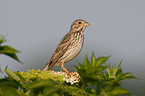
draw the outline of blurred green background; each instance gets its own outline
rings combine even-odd
[[[66,0],[55,0],[51,1],[45,0],[22,0],[24,1],[16,0],[0,0],[0,35],[7,35],[6,38],[8,40],[4,45],[9,45],[23,52],[17,55],[24,64],[24,65],[20,64],[14,60],[3,55],[0,55],[0,64],[4,69],[8,64],[8,69],[15,71],[26,71],[29,69],[43,69],[45,65],[52,55],[63,36],[68,32],[73,21],[77,19],[83,19],[91,25],[85,29],[85,42],[82,50],[80,54],[72,61],[65,64],[66,68],[70,71],[74,71],[73,65],[77,65],[77,61],[82,62],[85,58],[86,53],[90,58],[93,49],[96,57],[113,55],[108,61],[114,64],[118,62],[118,63],[123,59],[122,69],[126,72],[133,72],[133,75],[144,80],[142,81],[137,80],[125,81],[123,82],[123,86],[137,96],[144,96],[145,92],[145,61],[144,63],[145,51],[145,5],[144,7],[145,1],[143,0],[82,0],[72,0],[74,1]],[[54,68],[54,70],[60,70],[60,66]]]

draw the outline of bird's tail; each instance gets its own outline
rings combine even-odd
[[[45,71],[49,70],[49,64],[46,64],[45,68],[42,70]]]
[[[50,63],[52,63],[48,61],[48,62],[43,70],[44,71],[46,71],[52,68],[50,68]]]
[[[44,71],[46,71],[51,69],[57,65],[53,64],[51,60],[50,59],[43,70]]]
[[[51,60],[50,59],[43,70],[44,71],[46,71],[51,69],[55,67],[56,66],[60,65],[62,63],[59,62],[55,63]]]

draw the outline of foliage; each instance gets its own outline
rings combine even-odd
[[[71,73],[71,77],[67,76],[66,73],[62,72],[50,71],[45,72],[38,70],[29,70],[26,72],[14,72],[10,70],[5,69],[5,71],[8,75],[7,77],[0,79],[0,96],[108,96],[127,95],[132,94],[125,89],[121,87],[121,84],[122,80],[129,79],[138,79],[132,75],[129,74],[132,74],[128,72],[124,73],[123,72],[121,68],[121,61],[118,65],[118,67],[116,63],[114,66],[110,64],[107,65],[105,62],[107,61],[110,56],[106,57],[100,57],[96,59],[96,58],[93,52],[90,62],[87,56],[86,57],[84,61],[84,65],[79,63],[79,66],[75,66],[75,68],[77,72]],[[88,87],[89,85],[93,85],[97,87],[95,89],[89,88]]]
[[[17,50],[10,46],[6,45],[3,45],[2,47],[2,42],[3,44],[6,40],[5,41],[4,36],[0,36],[0,54],[3,54],[8,56],[16,60],[17,61],[22,63],[18,58],[16,54],[17,53],[21,52]]]
[[[123,95],[129,95],[130,93],[125,89],[121,87],[121,81],[127,79],[138,79],[132,75],[131,76],[129,72],[125,73],[123,73],[121,67],[120,69],[121,61],[117,67],[117,65],[113,66],[110,65],[110,63],[107,67],[106,60],[111,56],[105,57],[100,57],[96,59],[94,53],[93,53],[91,58],[91,62],[89,61],[87,55],[83,65],[79,63],[80,67],[75,67],[81,78],[80,82],[80,86],[81,88],[85,88],[89,85],[96,85],[96,94],[100,96],[113,96],[125,94]],[[105,66],[103,65],[105,62]]]
[[[5,69],[5,73],[6,72],[8,76],[5,76],[5,78],[1,78],[0,81],[0,96],[111,96],[124,95],[128,95],[132,94],[125,89],[121,87],[121,84],[122,80],[129,79],[139,79],[135,77],[129,72],[123,73],[122,69],[121,68],[121,62],[117,65],[116,63],[114,66],[110,64],[107,65],[105,62],[107,61],[110,56],[106,57],[100,57],[96,59],[96,58],[93,52],[90,62],[87,56],[86,57],[83,64],[79,64],[79,66],[75,66],[75,68],[77,72],[71,73],[71,76],[66,76],[68,75],[64,72],[49,71],[45,72],[44,71],[40,71],[40,69],[36,70],[29,70],[26,72],[14,72],[10,70],[7,70],[7,66]],[[12,47],[6,45],[2,46],[2,43],[6,41],[3,36],[0,36],[0,54],[4,54],[16,60],[17,61],[21,62],[18,58],[16,54],[20,52]],[[88,88],[89,85],[93,85],[97,87],[95,88]],[[0,72],[3,73],[1,69],[0,67]]]

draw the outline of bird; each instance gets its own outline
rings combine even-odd
[[[63,64],[68,62],[75,58],[80,52],[83,46],[84,40],[84,31],[86,27],[90,25],[89,23],[81,19],[76,19],[78,20],[75,20],[72,24],[70,28],[70,30],[61,40],[56,49],[54,53],[48,62],[43,70],[44,71],[46,71],[51,69],[55,67],[56,66],[61,65],[61,68],[65,71],[68,76],[70,76],[70,75],[69,71],[65,68]]]

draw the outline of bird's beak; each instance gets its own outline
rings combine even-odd
[[[90,25],[89,23],[84,23],[83,25],[86,27]]]

